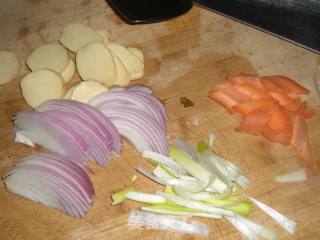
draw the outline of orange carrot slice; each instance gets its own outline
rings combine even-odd
[[[255,100],[257,99],[270,98],[270,96],[264,92],[264,91],[250,84],[246,83],[242,84],[233,86],[238,90],[247,95],[251,99]]]
[[[303,94],[309,94],[310,91],[302,86],[295,81],[287,77],[283,76],[266,76],[261,78],[261,82],[266,91],[270,92],[270,91],[274,92],[274,91],[290,93]]]
[[[259,109],[252,112],[251,112],[244,118],[239,127],[236,128],[236,131],[249,133],[250,134],[256,135],[260,135],[268,122],[271,116],[271,113],[269,109]]]
[[[209,98],[210,98],[215,101],[222,106],[229,112],[233,112],[233,111],[232,107],[238,104],[238,102],[234,99],[223,93],[218,91],[213,92],[209,93]]]
[[[312,160],[310,144],[308,139],[307,128],[307,124],[303,116],[299,115],[294,115],[292,116],[293,130],[293,135],[291,143],[292,145],[308,166],[311,167],[312,165]]]
[[[272,141],[280,143],[284,145],[289,145],[291,141],[292,135],[292,125],[291,120],[287,113],[279,107],[277,108],[273,108],[272,110],[271,117],[262,132],[262,135],[269,140]]]
[[[242,75],[231,77],[227,81],[234,85],[249,84],[261,90],[263,90],[264,89],[260,81],[260,78],[256,76],[251,75],[247,75],[243,74]]]
[[[235,111],[239,113],[244,116],[245,116],[254,111],[258,110],[262,108],[272,108],[277,106],[277,102],[271,99],[259,99],[257,100],[252,100],[242,103],[240,103],[234,106],[233,109]]]
[[[301,104],[302,103],[298,100],[292,98],[287,94],[283,92],[269,92],[269,95],[275,99],[277,102],[287,110],[290,111],[297,111],[299,108]]]

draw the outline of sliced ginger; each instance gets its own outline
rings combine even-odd
[[[87,103],[94,97],[99,94],[108,90],[108,88],[107,88],[99,82],[94,80],[87,80],[89,81],[84,81],[80,83],[76,86],[75,87],[72,92],[71,97],[70,99],[78,101],[85,103]]]
[[[54,99],[59,99],[63,97],[65,92],[64,82],[60,74],[48,69],[41,69],[28,74],[21,80],[20,84],[22,95],[25,100],[31,107],[35,108],[43,102],[47,100]]]

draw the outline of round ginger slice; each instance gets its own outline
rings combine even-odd
[[[106,84],[110,82],[114,82],[115,74],[115,65],[114,60],[110,51],[105,47],[103,43],[96,42],[90,43],[86,45],[78,51],[76,58],[76,63],[77,67],[80,77],[84,80],[95,80],[100,82]]]
[[[51,70],[47,69],[41,69],[28,74],[21,80],[20,85],[23,97],[29,106],[35,108],[41,104],[41,103],[51,99],[61,99],[64,95],[65,91],[64,86],[64,82],[61,76],[57,73]]]
[[[64,99],[71,99],[71,97],[73,93],[73,92],[77,86],[78,85],[74,86],[68,89],[64,96]]]
[[[68,83],[72,78],[76,70],[75,64],[73,60],[69,57],[68,63],[67,64],[64,69],[60,72],[60,74],[62,77],[65,83]]]
[[[138,57],[137,57],[126,48],[123,46],[117,43],[111,42],[113,43],[108,43],[106,46],[116,55],[117,55],[125,67],[128,71],[130,75],[130,78],[131,80],[136,79],[135,73],[137,72],[140,73],[142,69],[143,71],[144,66],[142,62],[140,61]]]
[[[130,47],[127,49],[134,55],[143,63],[144,63],[144,57],[142,51],[136,48]]]
[[[60,42],[67,48],[73,52],[77,52],[83,47],[87,44],[91,42],[99,42],[103,43],[104,39],[94,30],[90,27],[86,25],[75,23],[71,23],[69,24],[68,24],[63,28],[62,33],[59,39]]]
[[[31,70],[34,71],[42,69],[48,69],[53,70],[57,72],[60,72],[67,66],[69,58],[67,51],[61,44],[57,43],[50,43],[38,47],[30,54],[26,60],[26,63]]]
[[[0,85],[7,83],[15,78],[19,71],[20,65],[20,64],[15,54],[11,52],[7,51],[0,51]]]
[[[87,80],[89,81],[84,81],[80,83],[76,86],[71,95],[71,99],[74,100],[79,101],[84,103],[88,103],[92,98],[101,93],[108,90],[108,88],[107,88],[99,82],[94,80]]]
[[[111,52],[114,59],[115,64],[116,74],[115,79],[113,83],[109,83],[105,84],[108,86],[112,86],[115,85],[123,87],[128,85],[130,81],[130,75],[126,68],[125,68],[123,64],[117,55],[116,55],[112,52]]]

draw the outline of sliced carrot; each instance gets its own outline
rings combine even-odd
[[[209,97],[217,102],[224,107],[230,112],[233,112],[232,107],[240,103],[242,103],[248,100],[249,98],[248,96],[240,91],[229,84],[224,84],[224,83],[216,86],[213,90],[209,92]]]
[[[246,83],[242,84],[233,86],[243,93],[247,95],[251,99],[255,100],[258,99],[269,98],[271,97],[262,90],[250,84]]]
[[[277,106],[275,101],[271,99],[259,99],[257,100],[252,100],[242,103],[240,103],[234,106],[233,109],[235,111],[239,113],[244,116],[248,115],[249,113],[257,110],[263,108],[272,108]]]
[[[272,110],[271,117],[262,132],[262,135],[266,138],[271,141],[278,142],[285,145],[289,145],[291,141],[292,135],[292,125],[291,120],[288,114],[279,107],[277,108],[273,108]]]
[[[275,130],[271,128],[267,125],[266,125],[264,129],[262,131],[262,136],[266,138],[268,140],[274,142],[280,143],[287,146],[290,145],[291,141],[291,135],[290,135],[286,132],[280,132]]]
[[[231,108],[239,103],[234,99],[223,93],[218,91],[213,92],[209,93],[209,98],[210,98],[215,101],[222,106],[228,111],[231,113],[234,110]]]
[[[272,97],[282,106],[287,110],[290,111],[297,111],[299,108],[301,104],[302,103],[298,100],[291,98],[287,93],[281,92],[269,92],[269,95]]]
[[[264,128],[268,122],[271,116],[271,114],[270,109],[259,109],[252,112],[251,112],[244,118],[239,127],[236,128],[236,131],[249,133],[250,134],[257,135],[261,134]]]
[[[263,90],[263,87],[260,81],[260,78],[256,76],[251,75],[247,75],[243,74],[242,75],[231,77],[227,81],[235,85],[248,84],[249,84],[256,87],[257,88]]]
[[[281,132],[286,132],[290,134],[291,136],[292,130],[292,125],[290,117],[281,107],[277,107],[272,109],[272,115],[267,125],[276,131]]]
[[[209,91],[209,94],[213,92],[220,91],[223,89],[226,89],[231,87],[231,84],[227,82],[223,83],[216,85],[212,88],[213,89]]]
[[[299,115],[294,115],[292,116],[293,128],[293,135],[291,143],[292,145],[300,156],[304,159],[305,163],[310,167],[312,166],[312,160],[310,144],[308,139],[307,128],[307,124],[303,116]]]
[[[310,91],[302,86],[292,79],[289,78],[284,76],[266,76],[261,78],[261,82],[266,91],[274,91],[290,93],[303,94],[309,94]]]

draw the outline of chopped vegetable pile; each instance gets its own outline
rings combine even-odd
[[[305,94],[309,94],[309,90],[299,84],[295,81],[285,76],[266,76],[262,77],[243,75],[232,77],[225,82],[214,87],[209,93],[209,97],[225,108],[231,114],[241,121],[238,127],[236,127],[236,131],[243,132],[255,135],[261,135],[269,141],[280,143],[284,145],[292,145],[308,166],[312,168],[312,162],[311,151],[308,137],[306,120],[314,116],[316,111],[308,105],[306,101],[302,101],[301,95]]]
[[[169,144],[169,156],[165,156],[151,151],[143,151],[143,157],[149,159],[150,163],[156,167],[151,172],[142,167],[138,167],[137,171],[152,180],[160,184],[165,186],[164,191],[157,191],[153,194],[136,191],[135,186],[128,187],[112,195],[112,205],[120,204],[127,199],[144,203],[145,205],[141,207],[141,211],[164,215],[187,216],[193,216],[217,219],[225,218],[249,239],[257,239],[261,237],[265,239],[277,239],[277,233],[273,230],[261,225],[249,218],[252,202],[269,215],[291,234],[295,233],[296,223],[276,211],[263,203],[251,197],[241,194],[240,189],[244,188],[248,185],[249,181],[238,166],[215,154],[205,142],[199,142],[197,153],[186,141],[179,139],[174,144]],[[139,218],[138,225],[148,226],[148,215],[135,211]],[[159,219],[152,215],[157,224],[150,226],[159,229],[165,229],[165,223],[159,215]]]

